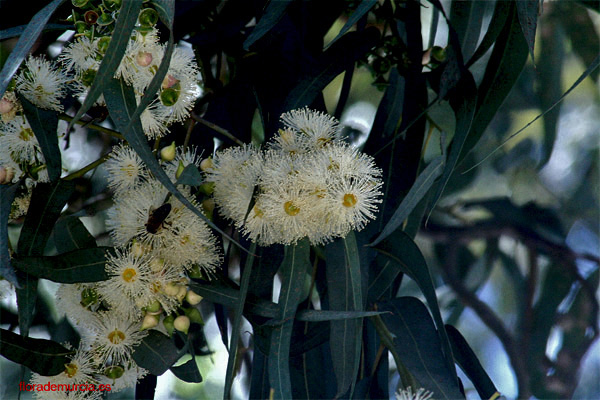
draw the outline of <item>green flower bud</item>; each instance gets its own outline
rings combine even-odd
[[[180,177],[183,172],[185,168],[182,161],[180,159],[176,173],[176,179],[178,179]]]
[[[176,104],[179,97],[179,89],[174,87],[168,87],[170,88],[163,89],[160,94],[160,100],[164,106],[169,107],[170,107]]]
[[[97,24],[100,26],[107,26],[113,23],[114,21],[114,19],[111,14],[108,14],[103,12],[99,17],[97,21]]]
[[[98,45],[98,50],[101,54],[105,54],[108,48],[111,37],[107,36],[104,36],[98,40],[97,47]]]
[[[213,164],[212,159],[210,156],[209,158],[203,159],[200,164],[200,169],[205,172],[211,169],[213,169]]]
[[[145,330],[153,328],[157,326],[159,322],[158,316],[147,314],[144,318],[142,323],[141,330]]]
[[[447,58],[446,50],[443,48],[438,46],[434,46],[431,50],[431,55],[433,59],[439,62],[444,62]]]
[[[206,195],[211,195],[213,194],[215,185],[214,182],[206,182],[202,184],[198,187],[198,188],[200,192]]]
[[[188,290],[186,296],[186,301],[191,305],[196,305],[200,303],[202,301],[203,297],[197,294],[191,290]]]
[[[78,21],[74,23],[75,29],[77,32],[77,33],[81,34],[85,32],[87,29],[87,24],[83,21]]]
[[[96,76],[97,71],[92,69],[88,69],[82,73],[81,79],[81,83],[86,87],[90,87]]]
[[[124,368],[118,365],[114,365],[116,366],[110,366],[105,368],[104,371],[104,375],[109,378],[113,380],[113,381],[123,376],[124,372]]]
[[[102,3],[108,10],[113,11],[117,10],[121,7],[122,1],[123,0],[102,0]]]
[[[189,317],[182,315],[183,316],[179,316],[174,320],[173,324],[175,329],[182,332],[186,334],[188,333],[191,322]]]
[[[74,6],[79,8],[83,8],[86,7],[89,1],[90,0],[72,0],[73,7]]]
[[[176,155],[176,147],[175,142],[174,140],[171,144],[171,145],[163,147],[160,152],[161,159],[164,161],[173,161]],[[180,163],[181,165],[181,160]]]
[[[173,334],[174,330],[174,323],[175,317],[172,315],[168,315],[170,316],[166,316],[163,320],[163,325],[170,337]]]
[[[146,312],[149,313],[153,314],[156,313],[161,313],[162,311],[161,305],[159,301],[155,300],[155,301],[145,307]]]
[[[158,14],[155,10],[150,8],[145,8],[147,9],[142,10],[138,18],[139,23],[144,27],[151,27],[155,25],[158,21],[159,16],[158,15]]]
[[[204,322],[201,314],[197,308],[192,307],[184,310],[185,314],[189,319],[191,322],[196,323],[204,326]]]

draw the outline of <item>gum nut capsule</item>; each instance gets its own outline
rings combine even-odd
[[[187,316],[183,315],[176,317],[173,323],[175,329],[182,332],[187,334],[190,326],[190,320]]]

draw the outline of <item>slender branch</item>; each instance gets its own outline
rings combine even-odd
[[[79,120],[75,122],[75,123],[86,127],[106,134],[117,138],[122,140],[126,139],[120,133],[111,129],[87,122]],[[66,114],[59,114],[59,119],[70,122],[74,119]]]
[[[86,173],[94,169],[105,162],[106,161],[111,157],[108,153],[100,158],[85,166],[79,170],[72,173],[61,179],[66,180],[72,180],[81,177]]]
[[[200,117],[192,111],[191,115],[192,119],[199,123],[200,123],[225,136],[239,145],[243,147],[244,143],[234,136],[229,132],[223,128],[220,127]]]

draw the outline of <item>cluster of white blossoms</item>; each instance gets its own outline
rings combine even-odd
[[[291,111],[282,115],[284,127],[268,145],[265,152],[251,146],[229,148],[216,154],[210,167],[206,168],[207,181],[214,182],[214,200],[221,214],[233,221],[236,227],[254,241],[262,245],[269,245],[275,243],[292,244],[306,237],[314,244],[326,243],[337,237],[345,237],[351,230],[360,231],[371,220],[375,218],[377,204],[381,202],[381,170],[376,167],[373,158],[341,141],[338,120],[328,115],[305,108]]]
[[[141,115],[141,123],[148,138],[162,137],[168,130],[168,126],[175,122],[181,122],[187,118],[197,96],[198,90],[197,78],[199,71],[191,53],[179,48],[174,48],[167,73],[155,98]],[[138,103],[152,80],[158,69],[166,49],[166,44],[160,43],[156,26],[148,30],[135,30],[129,41],[123,58],[115,74],[115,78],[120,78],[134,89]],[[75,75],[75,91],[78,96],[86,95],[96,75],[110,40],[110,36],[103,36],[92,40],[85,36],[79,36],[73,43],[66,47],[59,57],[65,65],[66,70]],[[102,96],[97,100],[97,104],[105,104]]]
[[[108,253],[105,269],[109,279],[96,283],[62,284],[57,291],[57,306],[81,332],[82,344],[64,373],[52,378],[52,383],[75,384],[79,382],[110,384],[113,392],[133,385],[148,372],[138,366],[132,358],[133,349],[146,335],[148,329],[157,329],[170,335],[175,329],[186,332],[191,322],[201,322],[201,316],[195,306],[203,299],[187,288],[190,270],[213,270],[222,260],[214,236],[205,222],[172,196],[149,172],[140,158],[129,146],[117,145],[105,165],[109,175],[109,187],[114,191],[114,206],[108,212],[107,224],[116,247],[113,253]],[[201,162],[194,149],[186,151],[177,148],[171,161],[163,163],[164,172],[175,182],[183,169],[191,164],[198,168]],[[197,205],[188,186],[180,185],[180,189],[193,204]],[[47,383],[49,377],[33,376],[32,383]],[[68,392],[67,398],[76,398],[76,394]]]
[[[405,389],[399,390],[395,394],[396,400],[430,400],[433,396],[433,392],[427,391],[423,388],[419,388],[415,393],[410,386]]]

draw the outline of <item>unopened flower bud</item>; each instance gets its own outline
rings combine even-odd
[[[196,323],[202,325],[204,325],[204,321],[200,312],[197,308],[193,307],[189,307],[191,308],[184,309],[185,315],[189,318],[192,323]]]
[[[214,182],[206,182],[202,184],[198,187],[198,188],[200,192],[206,195],[211,195],[213,194],[215,185]]]
[[[161,159],[164,161],[173,161],[176,155],[176,147],[175,142],[174,140],[171,144],[171,145],[163,147],[160,152]]]
[[[151,27],[155,25],[158,21],[159,16],[158,15],[157,11],[151,8],[150,8],[143,9],[138,18],[139,23],[144,27]]]
[[[176,317],[173,323],[175,329],[182,332],[186,334],[188,333],[191,322],[189,318],[187,316],[184,315]]]
[[[136,61],[138,65],[142,67],[146,67],[150,65],[152,63],[153,59],[153,58],[152,54],[148,52],[145,52],[139,51],[136,57]]]
[[[0,114],[6,114],[10,112],[14,109],[14,103],[7,99],[3,98],[0,101]]]
[[[153,258],[150,262],[150,266],[153,272],[159,272],[163,271],[165,263],[163,259],[161,258]]]
[[[167,296],[174,297],[178,295],[180,286],[172,283],[168,283],[165,287],[164,292]]]
[[[154,314],[159,313],[159,315],[162,311],[161,305],[159,301],[155,300],[150,304],[145,307],[146,312],[150,314]]]
[[[197,294],[191,290],[188,290],[186,296],[186,301],[191,305],[196,305],[200,303],[202,301],[203,297]]]
[[[163,325],[170,337],[173,334],[174,330],[174,323],[175,317],[172,315],[168,315],[170,316],[166,316],[163,320]]]
[[[180,81],[176,79],[176,78],[169,74],[163,79],[162,86],[163,89],[170,88],[177,84]]]
[[[8,167],[0,166],[0,184],[7,184],[11,183],[15,173],[14,169],[12,167]]]
[[[212,219],[213,212],[215,207],[215,203],[213,199],[211,198],[204,200],[202,203],[203,210],[207,218]]]
[[[177,300],[181,303],[186,296],[187,294],[187,288],[184,286],[179,286],[179,290],[176,296]]]
[[[153,328],[157,326],[159,322],[159,320],[157,316],[149,314],[147,314],[144,318],[142,323],[141,330],[145,330]]]
[[[203,159],[200,164],[200,169],[205,172],[211,169],[213,169],[213,162],[211,157],[208,158],[204,159]]]
[[[117,366],[110,366],[105,368],[104,371],[104,375],[109,378],[115,380],[123,376],[124,372],[124,368],[120,366],[116,365]]]
[[[178,166],[175,177],[177,178],[175,179],[179,179],[179,178],[183,172],[185,168],[182,161],[180,159]]]
[[[433,59],[439,62],[443,62],[445,61],[447,57],[446,50],[443,48],[439,46],[434,46],[431,50],[431,55]]]
[[[149,251],[149,247],[144,244],[135,239],[134,238],[133,243],[131,249],[131,253],[137,258],[141,257]]]

